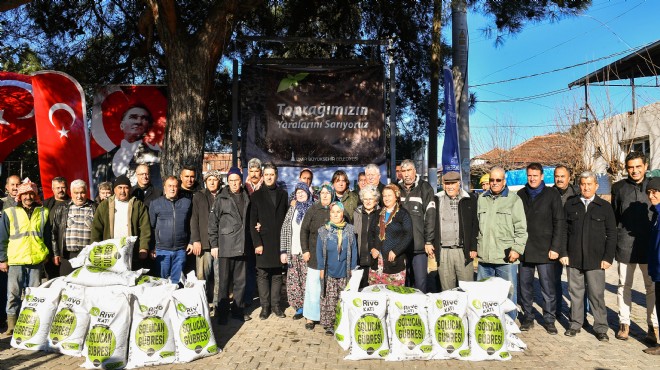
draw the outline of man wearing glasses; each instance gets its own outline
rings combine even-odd
[[[479,231],[477,239],[477,250],[479,262],[477,280],[483,279],[494,276],[502,278],[512,283],[512,291],[510,295],[511,300],[517,304],[518,276],[518,265],[520,256],[524,253],[528,235],[526,219],[523,202],[515,192],[510,192],[506,184],[504,168],[494,167],[490,172],[489,181],[490,189],[482,194],[478,200],[477,210],[479,223]],[[517,315],[517,310],[508,313],[514,320]]]
[[[155,187],[152,183],[150,179],[150,169],[148,165],[140,164],[136,169],[137,184],[131,188],[131,196],[136,198],[142,201],[147,208],[152,201],[162,196],[162,189]]]

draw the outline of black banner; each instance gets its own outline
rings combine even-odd
[[[383,80],[384,76],[383,66],[333,66],[314,69],[288,66],[253,64],[242,66],[241,83],[241,94],[242,108],[241,115],[245,160],[255,157],[281,166],[347,165],[362,165],[370,163],[381,163],[385,161],[384,108]]]

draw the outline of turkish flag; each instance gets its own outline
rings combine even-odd
[[[91,187],[91,164],[89,148],[89,139],[86,121],[85,97],[81,86],[71,77],[65,73],[53,71],[40,71],[32,75],[35,117],[37,132],[37,142],[42,186],[45,199],[52,196],[51,182],[54,177],[63,176],[69,182],[80,178],[88,183],[88,194]]]
[[[8,155],[17,147],[36,134],[36,130],[33,111],[34,103],[32,92],[31,77],[26,75],[8,72],[0,72],[0,162],[3,162]]]

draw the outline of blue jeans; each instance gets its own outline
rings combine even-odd
[[[510,292],[509,297],[517,306],[518,302],[518,265],[514,264],[494,264],[479,262],[477,276],[477,281],[491,277],[499,277],[512,283],[512,292]],[[515,320],[517,316],[517,310],[513,310],[507,314]]]
[[[6,311],[7,315],[17,316],[21,301],[21,295],[25,287],[36,287],[40,285],[40,274],[43,267],[43,263],[34,265],[10,265],[8,269],[7,278],[7,298]]]
[[[186,253],[185,249],[173,250],[175,251],[170,250],[156,249],[156,264],[159,269],[160,278],[170,278],[172,282],[176,284],[180,281],[183,268],[186,261]]]

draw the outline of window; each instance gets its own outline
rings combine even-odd
[[[644,153],[650,159],[650,141],[648,136],[645,137],[638,138],[622,143],[622,145],[625,153],[628,153],[630,151],[638,151]]]

